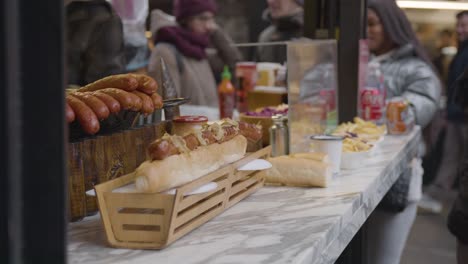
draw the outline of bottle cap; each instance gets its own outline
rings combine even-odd
[[[221,75],[223,80],[226,79],[231,80],[231,76],[232,78],[230,71],[229,72],[229,68],[226,64],[224,67],[223,73],[222,71],[222,75]]]

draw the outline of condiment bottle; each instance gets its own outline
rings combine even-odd
[[[229,70],[228,66],[225,66],[222,75],[222,80],[218,87],[219,104],[220,118],[232,118],[235,105],[235,89],[231,82],[231,74]]]
[[[284,122],[285,118],[281,115],[273,115],[272,118],[274,124],[269,128],[270,136],[270,143],[272,148],[271,155],[273,157],[278,156],[285,155],[289,154],[289,145],[288,128]]]

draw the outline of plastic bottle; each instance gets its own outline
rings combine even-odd
[[[372,121],[378,124],[385,124],[386,94],[386,89],[384,85],[384,77],[380,69],[380,64],[376,62],[371,62],[368,64],[367,77],[365,87],[361,88],[359,92],[359,101],[358,110],[359,116],[363,119],[368,121]]]
[[[231,82],[231,74],[229,70],[228,66],[225,66],[222,75],[222,80],[218,87],[219,106],[220,114],[220,118],[233,118],[233,113],[235,106],[235,89]]]
[[[330,63],[331,64],[324,64],[323,68],[324,70],[321,81],[321,88],[319,92],[321,99],[325,102],[325,106],[326,122],[327,128],[335,128],[337,125],[337,103],[336,80],[336,74],[335,70],[334,65]]]

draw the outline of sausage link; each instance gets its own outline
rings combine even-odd
[[[239,126],[240,134],[242,135],[248,139],[255,141],[260,140],[262,137],[262,130],[259,128],[254,124],[247,123],[243,122],[239,122]]]
[[[151,77],[146,75],[140,74],[133,74],[132,76],[137,79],[138,83],[138,88],[136,89],[146,94],[150,95],[156,92],[158,88],[158,85],[156,81]]]
[[[167,157],[174,155],[179,154],[179,152],[175,145],[171,142],[167,140],[156,140],[149,145],[147,152],[148,156],[150,160],[162,160],[166,158]]]
[[[208,145],[218,142],[217,141],[212,132],[208,130],[204,130],[203,132],[202,130],[202,135],[203,139],[205,139]]]
[[[106,94],[111,96],[118,101],[123,109],[125,110],[140,111],[142,103],[140,98],[138,96],[128,92],[115,88],[106,88],[99,91],[102,92]]]
[[[157,93],[153,93],[152,95],[151,93],[151,98],[153,102],[154,108],[157,109],[161,109],[163,106],[163,101],[161,96]]]
[[[192,134],[189,134],[183,137],[183,138],[185,141],[187,147],[191,150],[193,150],[197,148],[200,144],[196,136]]]
[[[71,107],[68,102],[66,102],[65,107],[65,114],[67,123],[70,123],[74,121],[75,119],[75,113]]]
[[[107,105],[107,106],[109,109],[110,113],[118,113],[121,109],[121,107],[119,101],[118,101],[111,96],[100,91],[95,91],[97,92],[93,92],[93,96],[94,95]]]
[[[72,95],[76,97],[88,105],[94,112],[98,118],[100,120],[102,120],[107,119],[110,113],[109,109],[105,103],[95,96],[90,93],[83,93],[77,92],[72,94]]]
[[[101,79],[87,85],[79,89],[80,92],[89,92],[111,87],[121,89],[127,91],[132,91],[137,89],[139,85],[138,80],[131,74],[121,74],[119,75],[112,75]]]
[[[217,142],[221,143],[227,141],[228,141],[233,138],[239,134],[239,131],[233,126],[229,127],[223,127],[224,133],[224,135],[222,139]]]
[[[152,98],[148,95],[142,92],[134,90],[136,91],[131,92],[136,95],[141,99],[142,103],[141,112],[145,114],[150,114],[154,112],[154,106]]]
[[[158,139],[150,144],[147,150],[147,153],[150,160],[162,160],[170,156],[175,155],[180,153],[176,146],[172,143],[171,139]],[[226,126],[222,128],[224,133],[223,138],[218,141],[214,136],[213,132],[209,130],[202,130],[202,136],[208,145],[216,143],[221,143],[229,140],[241,133],[235,126]],[[183,137],[183,139],[187,147],[192,151],[202,144],[198,140],[198,138],[193,134],[189,134]],[[248,127],[251,129],[258,129],[255,127]],[[261,131],[260,134],[261,137]]]
[[[78,121],[82,127],[84,132],[91,135],[96,133],[99,131],[100,127],[98,119],[96,115],[90,107],[80,100],[72,95],[68,94],[66,98],[67,102],[75,113],[76,117]]]

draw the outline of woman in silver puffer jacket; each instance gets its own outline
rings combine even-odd
[[[379,61],[385,80],[385,85],[387,89],[387,98],[391,98],[397,96],[401,96],[407,99],[411,104],[411,108],[417,124],[423,127],[429,124],[437,110],[441,87],[440,81],[430,65],[424,60],[416,55],[416,50],[412,44],[408,43],[391,51],[383,55],[374,57],[372,61]]]
[[[424,128],[431,120],[437,109],[440,96],[441,84],[430,61],[418,41],[405,14],[396,4],[395,0],[369,0],[368,5],[368,38],[369,48],[373,56],[372,60],[380,63],[387,90],[387,98],[401,96],[409,100],[411,104],[410,110],[414,117],[417,124]],[[368,256],[367,263],[386,264],[398,264],[410,230],[416,216],[417,202],[421,197],[422,173],[419,159],[415,159],[407,170],[399,178],[367,221],[368,247]]]

